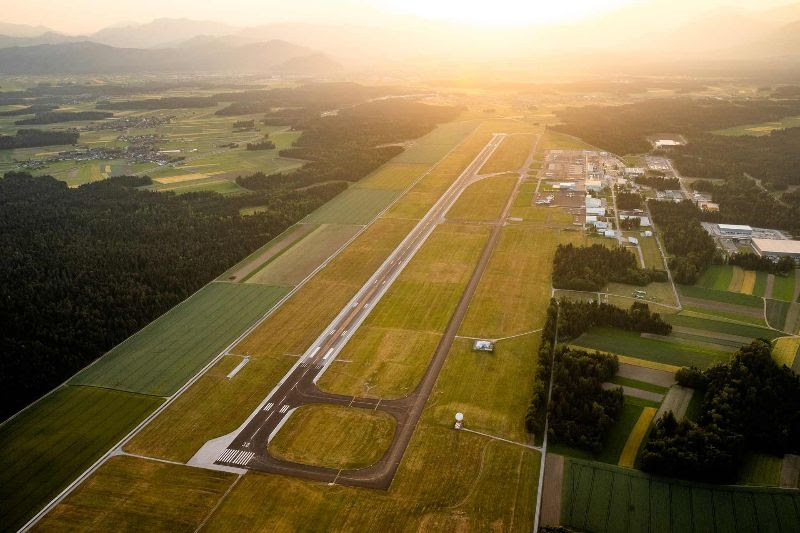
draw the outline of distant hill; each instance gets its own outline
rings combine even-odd
[[[17,36],[0,34],[0,48],[6,48],[16,46],[31,46],[45,44],[59,44],[69,42],[76,42],[85,41],[86,37],[80,37],[70,36],[50,31],[34,36]]]
[[[343,71],[343,66],[325,54],[319,53],[306,56],[292,58],[274,67],[274,71],[279,74],[300,76],[313,75],[326,75],[333,74]]]
[[[330,73],[336,63],[319,52],[283,41],[274,40],[266,42],[234,46],[206,44],[177,48],[154,49],[120,48],[89,42],[50,44],[0,49],[0,72],[7,74],[83,74],[169,72],[239,72],[270,73],[298,71],[305,75]]]
[[[40,26],[33,26],[21,24],[17,24],[4,22],[0,22],[0,35],[12,37],[35,37],[49,32],[56,33],[51,29],[47,27],[39,25]]]
[[[790,57],[800,59],[800,19],[785,25],[768,35],[756,40],[736,49],[735,53],[742,56],[754,58],[760,57],[767,58],[785,58]]]
[[[189,19],[159,18],[145,24],[138,24],[106,28],[88,36],[87,40],[98,43],[121,48],[145,48],[170,47],[179,42],[199,36],[208,36],[217,37],[236,33],[240,28],[217,22],[193,20]]]

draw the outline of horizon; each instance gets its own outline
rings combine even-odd
[[[273,24],[300,22],[336,26],[400,27],[417,22],[482,30],[495,30],[560,26],[578,23],[618,13],[624,16],[627,11],[656,8],[668,4],[661,0],[566,0],[543,9],[528,2],[505,0],[493,3],[492,11],[487,12],[485,4],[475,1],[441,0],[437,2],[385,0],[345,0],[334,3],[324,0],[305,0],[291,5],[272,1],[254,3],[250,0],[234,0],[230,2],[212,2],[199,6],[184,0],[174,0],[166,3],[149,0],[143,2],[119,1],[109,8],[104,6],[102,14],[95,12],[93,0],[79,0],[63,6],[53,6],[44,0],[34,0],[23,4],[19,3],[6,7],[2,22],[45,29],[72,36],[89,35],[108,28],[144,25],[159,19],[180,19],[229,25],[234,30]],[[797,4],[787,0],[703,0],[699,2],[678,0],[668,3],[670,12],[666,17],[699,16],[721,9],[742,9],[755,12]]]

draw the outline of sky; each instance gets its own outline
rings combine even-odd
[[[457,23],[495,27],[537,24],[566,23],[632,5],[646,5],[660,0],[341,0],[69,0],[0,0],[0,21],[45,26],[65,33],[76,34],[90,33],[101,28],[122,23],[144,22],[161,17],[188,18],[221,22],[244,27],[282,21],[296,21],[362,24],[379,24],[385,21],[387,13],[409,15]],[[690,6],[694,9],[712,9],[720,4],[757,9],[784,4],[789,0],[672,0],[669,4]]]

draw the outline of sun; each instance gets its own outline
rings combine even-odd
[[[565,23],[587,17],[600,12],[636,2],[635,0],[489,0],[371,0],[372,4],[397,12],[416,15],[421,17],[480,26],[506,26],[557,23]]]

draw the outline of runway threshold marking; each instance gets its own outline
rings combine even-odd
[[[274,406],[274,402],[268,402],[263,409],[263,411],[268,411]]]
[[[283,414],[287,412],[289,408],[289,406],[288,404],[284,404],[279,411],[279,413]]]

